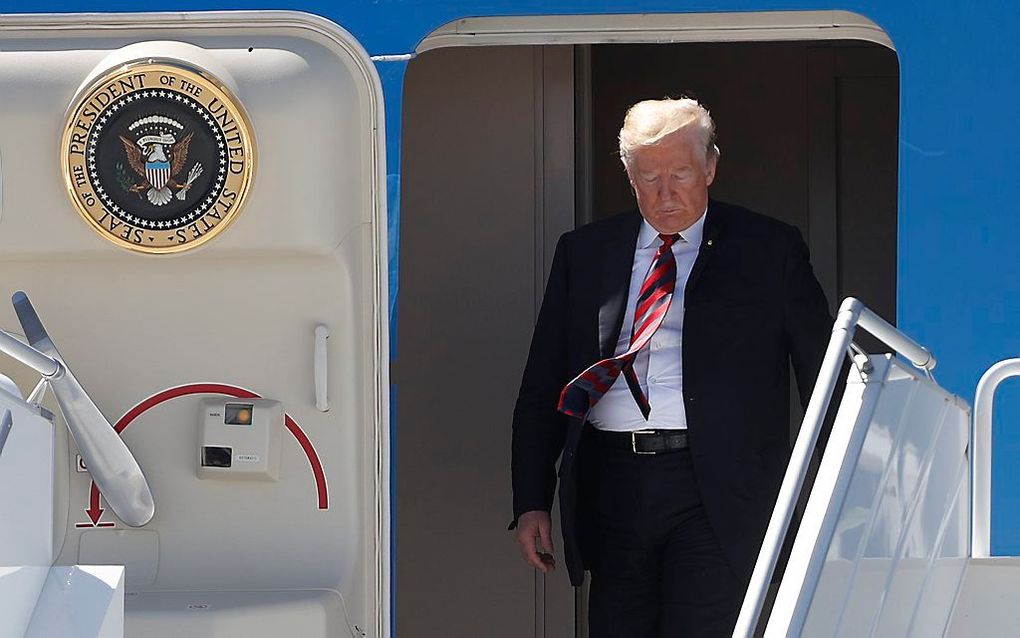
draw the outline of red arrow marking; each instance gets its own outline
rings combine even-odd
[[[219,394],[239,398],[260,399],[260,395],[240,387],[226,384],[200,383],[180,386],[162,391],[144,400],[132,408],[120,418],[114,426],[115,431],[120,434],[136,419],[146,411],[171,399],[194,394]],[[304,452],[311,466],[317,487],[318,509],[328,509],[328,490],[323,467],[314,447],[305,433],[289,414],[285,414],[285,424],[288,430],[294,437]],[[100,491],[93,480],[90,489],[90,507],[85,510],[94,526],[105,527],[111,524],[98,522],[104,511],[100,506]]]
[[[87,515],[94,525],[97,525],[102,515],[105,510],[100,507],[99,490],[95,489],[90,491],[90,506],[85,510]]]

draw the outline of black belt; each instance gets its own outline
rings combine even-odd
[[[656,454],[674,452],[688,449],[689,445],[688,432],[684,430],[642,430],[630,432],[618,432],[602,430],[593,427],[597,442],[601,445],[608,447],[628,450],[636,454]]]

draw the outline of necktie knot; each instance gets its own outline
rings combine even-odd
[[[680,239],[679,233],[669,234],[660,233],[658,236],[666,247],[670,247],[676,242]]]

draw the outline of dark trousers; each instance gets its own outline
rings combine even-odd
[[[637,455],[627,450],[606,447],[594,441],[593,488],[589,531],[592,535],[591,578],[589,605],[589,634],[591,638],[674,638],[731,636],[745,590],[726,561],[702,507],[688,450],[652,455]]]

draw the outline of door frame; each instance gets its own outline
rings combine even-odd
[[[413,55],[444,47],[534,45],[586,45],[609,43],[698,43],[856,40],[874,43],[895,51],[893,40],[877,23],[858,13],[838,10],[822,11],[784,11],[762,12],[471,17],[455,20],[440,27],[421,40]],[[574,141],[575,152],[568,172],[573,174],[576,188],[573,205],[558,210],[570,210],[573,219],[568,221],[552,207],[544,206],[540,195],[536,198],[537,214],[546,213],[536,222],[536,278],[541,277],[534,289],[539,298],[551,264],[557,236],[553,229],[591,221],[591,164],[582,154],[591,144],[583,135]],[[561,608],[573,604],[574,634],[576,638],[587,637],[587,579],[582,587],[575,589],[572,603],[568,596],[550,595],[544,575],[536,571],[535,638],[563,635],[553,627],[546,627],[546,619],[570,617],[570,610]],[[574,74],[573,119],[584,128],[590,120],[591,106],[590,78],[585,71],[590,68],[590,49],[586,46],[576,46]],[[821,220],[823,209],[811,205],[809,209],[809,231],[807,240],[812,254],[821,255],[835,243],[836,220]],[[819,268],[823,285],[836,282],[837,265],[834,258]],[[547,162],[536,179],[552,184]],[[550,153],[562,158],[562,148],[558,147]],[[567,140],[557,137],[554,142],[560,145]]]

